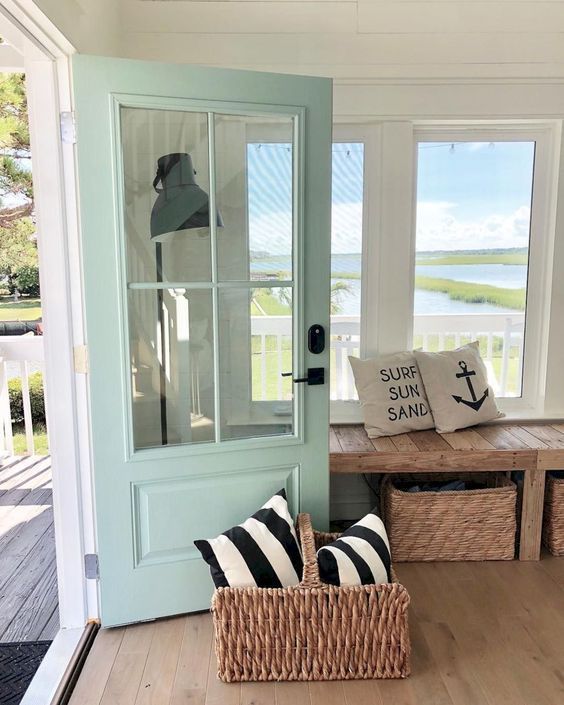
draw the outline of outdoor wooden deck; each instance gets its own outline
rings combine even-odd
[[[51,459],[44,456],[32,456],[23,458],[14,457],[4,460],[0,468],[0,642],[27,641],[52,639],[58,631],[58,607],[53,520],[51,473]]]

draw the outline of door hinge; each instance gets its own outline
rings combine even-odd
[[[89,370],[88,347],[85,345],[74,346],[73,352],[74,360],[74,368],[76,373],[81,374],[88,374]]]
[[[60,129],[62,142],[68,144],[76,144],[77,139],[76,138],[75,117],[74,112],[68,111],[64,111],[60,113]]]
[[[97,554],[85,554],[84,557],[85,579],[99,579],[99,563]]]

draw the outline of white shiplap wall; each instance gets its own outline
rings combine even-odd
[[[562,75],[564,71],[564,3],[560,1],[464,0],[341,0],[330,2],[323,0],[228,0],[224,1],[156,0],[123,0],[122,7],[123,48],[129,56],[174,61],[328,75],[336,78],[493,77],[544,77]]]
[[[410,213],[410,136],[415,121],[551,120],[558,129],[564,117],[564,0],[157,0],[34,0],[75,45],[78,51],[162,61],[328,76],[335,78],[334,111],[336,121],[380,123],[383,134],[395,135],[395,142],[384,139],[383,154],[392,149],[397,163],[397,150],[407,151],[405,174],[399,175],[391,192],[379,198],[388,204],[393,194],[399,213]],[[548,224],[556,222],[553,261],[555,275],[551,291],[547,292],[548,355],[546,395],[540,412],[564,418],[564,374],[561,351],[564,344],[564,284],[564,200],[564,171],[561,166],[558,204],[545,219]],[[332,516],[357,516],[372,502],[362,478],[335,478],[332,487]],[[409,223],[396,219],[392,220],[409,237]],[[407,138],[398,141],[398,134],[405,132]],[[556,177],[551,186],[556,192],[558,185]]]

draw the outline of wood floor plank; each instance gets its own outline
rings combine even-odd
[[[275,687],[276,701],[276,705],[311,705],[311,700],[309,690],[308,682],[277,682]]]
[[[374,682],[384,705],[422,705],[422,701],[418,697],[415,687],[414,687],[409,678],[404,680],[393,680],[395,679],[376,681]]]
[[[210,664],[208,678],[206,698],[206,705],[240,705],[241,695],[241,683],[225,683],[220,680],[217,675],[218,666],[214,649],[212,648],[210,654]]]
[[[559,557],[553,556],[545,552],[542,557],[542,559],[539,564],[542,570],[545,572],[564,590],[564,557]]]
[[[309,688],[311,701],[311,705],[341,705],[345,702],[344,698],[343,683],[342,681],[323,682],[309,682]]]
[[[454,705],[469,705],[469,703],[481,703],[489,705],[497,705],[488,698],[481,685],[477,680],[467,654],[458,645],[450,627],[446,622],[438,623],[420,623],[425,638],[434,656],[439,674]]]
[[[437,676],[438,668],[433,654],[425,638],[418,619],[411,619],[410,624],[410,631],[412,643],[412,674],[410,678],[410,685],[418,702],[429,703],[433,705],[452,705],[452,701],[442,679]]]
[[[125,628],[113,628],[111,629],[103,629],[98,632],[69,702],[69,705],[100,705],[111,671],[125,632]]]
[[[275,682],[247,682],[241,684],[241,705],[276,705]]]
[[[171,697],[171,705],[182,705],[188,701],[192,705],[205,705],[206,691],[210,662],[210,653],[213,643],[213,626],[209,614],[202,614],[187,617],[185,625],[180,655]]]
[[[105,690],[101,699],[101,705],[133,705],[137,697],[155,629],[155,622],[127,626],[110,672]]]
[[[176,693],[176,705],[323,705],[556,705],[564,701],[564,612],[564,559],[549,557],[541,563],[513,562],[401,564],[397,566],[399,578],[411,595],[410,623],[412,643],[412,675],[405,680],[357,681],[310,683],[264,683],[224,684],[216,678],[217,665],[211,639],[211,618],[209,614],[171,619],[157,624],[178,623],[180,639],[162,638],[158,651],[169,650],[168,665],[159,668],[159,658],[153,658],[152,679],[141,678],[139,690],[154,705],[169,705]],[[125,653],[127,647],[124,643],[120,650],[114,647],[114,663],[108,668],[106,650],[92,650],[70,705],[99,705],[102,697],[98,683],[92,684],[92,670],[102,679],[105,672],[103,705],[131,705],[127,684],[107,686],[109,679],[138,681],[139,663],[132,669],[119,664],[116,654]],[[177,663],[173,686],[163,687],[154,679],[162,677],[170,685],[170,664]],[[131,647],[147,652],[147,646],[132,638]],[[84,690],[83,677],[88,678],[94,693]],[[101,659],[102,663],[91,669],[90,659]],[[155,629],[156,625],[139,625],[136,629]],[[84,699],[76,699],[76,692],[84,693]],[[201,687],[205,681],[205,700]],[[154,638],[149,651],[154,650]]]
[[[553,664],[545,659],[532,638],[530,632],[524,625],[522,619],[499,621],[496,631],[500,642],[499,649],[500,658],[504,661],[506,672],[511,669],[512,675],[527,705],[553,705],[564,701],[564,686],[562,680],[561,667],[559,673],[555,673]]]
[[[489,648],[488,631],[483,628],[483,624],[475,618],[475,605],[481,604],[482,622],[492,626],[491,631],[495,633],[495,629],[500,613],[498,607],[498,596],[488,590],[484,591],[484,582],[478,579],[459,582],[451,579],[451,575],[446,564],[438,564],[436,589],[445,606],[444,618],[455,639],[458,648],[463,657],[467,675],[472,675],[477,684],[484,693],[487,701],[500,705],[529,705],[521,697],[520,690],[515,687],[511,674],[499,663],[495,641],[493,648]]]
[[[173,686],[176,674],[186,617],[158,620],[154,625],[154,631],[136,699],[134,705],[167,705],[170,701]]]
[[[343,682],[344,701],[346,705],[385,705],[377,685],[374,681],[368,680],[351,680]]]

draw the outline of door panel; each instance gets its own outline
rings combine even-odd
[[[329,324],[329,273],[331,145],[331,82],[327,80],[78,56],[73,63],[77,124],[86,311],[89,352],[93,455],[103,624],[110,625],[207,608],[213,584],[192,544],[194,539],[213,536],[247,517],[283,485],[287,487],[293,510],[310,511],[321,529],[328,521],[328,385],[305,388],[280,374],[287,371],[302,377],[308,366],[329,368],[327,352],[312,356],[306,348],[306,330],[314,323]]]
[[[135,547],[136,567],[181,560],[201,560],[201,556],[193,545],[193,541],[213,530],[219,520],[229,527],[239,522],[241,507],[233,505],[233,494],[243,492],[250,514],[257,510],[252,507],[261,505],[264,493],[270,496],[283,487],[287,490],[290,507],[296,509],[299,478],[299,468],[294,466],[284,467],[255,468],[251,471],[219,475],[188,477],[139,483],[133,484],[133,512],[136,540]],[[208,497],[211,492],[214,496],[213,516],[209,516],[209,504]],[[172,524],[168,518],[172,515],[182,517],[179,521]],[[184,510],[188,506],[192,507],[189,513]]]

